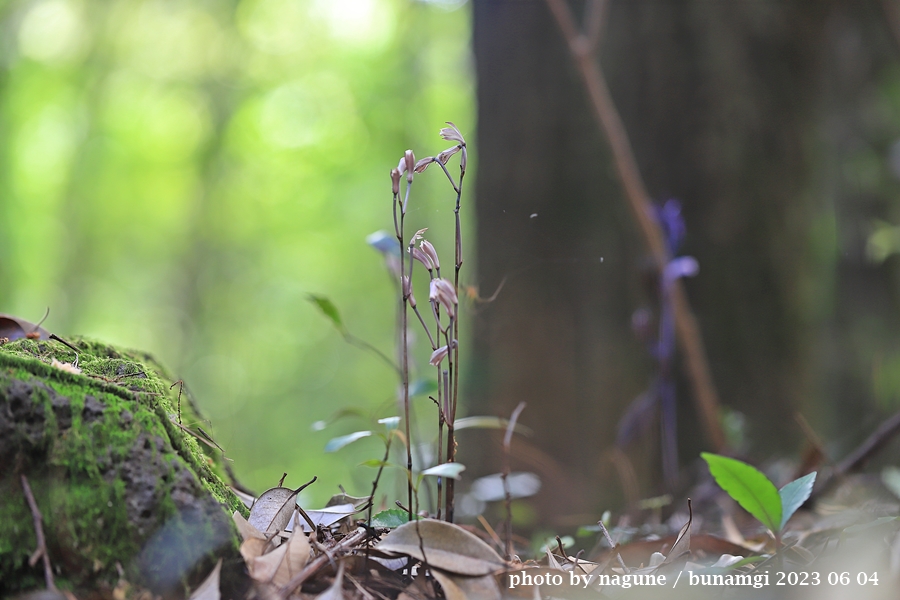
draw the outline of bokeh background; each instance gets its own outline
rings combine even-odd
[[[321,482],[310,490],[310,501],[327,499],[340,483],[362,496],[374,472],[355,465],[382,452],[376,440],[364,440],[338,454],[322,453],[329,437],[371,425],[365,418],[348,419],[320,432],[313,425],[348,407],[376,417],[393,416],[396,378],[378,359],[345,343],[307,298],[311,292],[332,298],[350,331],[392,355],[395,302],[381,256],[366,244],[367,234],[392,227],[390,170],[408,148],[434,155],[448,145],[436,134],[448,119],[471,131],[474,101],[469,40],[470,13],[460,3],[377,0],[122,1],[5,1],[0,9],[0,289],[0,311],[36,321],[51,307],[45,326],[61,335],[78,333],[151,352],[187,383],[243,483],[260,491],[276,484],[284,470],[297,485],[317,474]],[[437,173],[419,186],[411,221],[445,217],[446,224],[432,223],[435,244],[452,247],[452,188],[439,185]]]
[[[462,204],[466,253],[462,282],[490,302],[466,301],[463,335],[464,414],[508,415],[520,400],[529,402],[521,420],[535,435],[517,440],[513,468],[539,473],[543,492],[516,517],[558,516],[557,525],[593,522],[599,509],[625,502],[620,465],[610,458],[621,418],[656,377],[656,364],[632,329],[632,315],[641,308],[652,322],[659,310],[645,252],[567,48],[543,0],[6,0],[0,8],[0,311],[35,321],[50,307],[47,328],[60,334],[83,334],[152,352],[187,383],[243,483],[259,491],[275,484],[285,470],[295,485],[318,475],[307,502],[320,503],[343,485],[350,494],[367,494],[373,472],[357,464],[382,454],[377,438],[366,438],[332,455],[322,452],[327,441],[396,414],[396,376],[377,357],[346,343],[306,296],[319,293],[333,300],[350,332],[393,356],[396,301],[380,255],[365,243],[369,233],[391,229],[389,170],[409,147],[420,157],[446,148],[436,134],[445,121],[455,121],[471,144],[468,190]],[[736,452],[757,463],[800,455],[816,436],[831,460],[838,460],[899,407],[900,374],[900,12],[891,0],[602,1],[569,3],[576,15],[600,14],[599,56],[651,197],[680,199],[687,232],[681,252],[696,257],[701,273],[686,283]],[[446,261],[451,257],[454,194],[433,168],[417,179],[408,230],[425,227]],[[684,377],[677,377],[680,459],[685,487],[698,452],[708,448]],[[645,496],[661,493],[659,434],[652,427],[623,451]],[[459,437],[467,479],[496,470],[500,453],[496,433],[466,430]],[[418,397],[422,441],[433,435],[431,402]]]

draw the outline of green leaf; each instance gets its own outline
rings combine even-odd
[[[337,308],[331,300],[327,297],[314,294],[309,294],[308,299],[318,307],[324,315],[330,319],[338,330],[343,333],[345,331],[343,323]]]
[[[330,440],[325,447],[325,452],[334,452],[358,440],[372,435],[372,431],[358,431],[347,435],[336,437]]]
[[[701,457],[707,462],[711,473],[718,485],[746,510],[774,533],[780,531],[782,516],[782,500],[776,487],[765,475],[753,467],[741,461],[709,453],[701,453]]]
[[[393,529],[408,522],[409,520],[409,514],[405,511],[396,508],[380,512],[372,517],[371,527],[388,528]]]
[[[787,522],[794,513],[809,497],[812,491],[816,476],[816,472],[812,472],[787,484],[778,491],[781,498],[782,510],[782,516],[779,529],[783,529]]]
[[[422,475],[446,477],[456,479],[460,477],[461,473],[466,467],[460,463],[454,462],[452,463],[444,463],[425,470],[421,473]]]

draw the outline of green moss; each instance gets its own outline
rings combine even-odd
[[[245,506],[220,479],[223,462],[220,450],[202,447],[187,428],[178,425],[178,386],[171,390],[171,377],[146,354],[118,349],[87,339],[68,340],[78,348],[79,375],[51,365],[55,361],[72,364],[76,353],[62,344],[50,341],[19,340],[0,346],[0,409],[6,401],[8,414],[18,413],[18,419],[0,423],[0,459],[13,465],[0,476],[0,593],[24,590],[39,584],[39,569],[28,568],[27,561],[37,543],[17,474],[27,474],[44,518],[48,545],[56,566],[78,586],[112,585],[118,577],[116,563],[121,563],[129,577],[171,586],[170,576],[185,564],[191,565],[216,546],[236,544],[228,517],[235,509],[247,515]],[[184,425],[201,421],[189,398],[182,398],[181,417]],[[162,558],[175,556],[179,564],[169,564]]]

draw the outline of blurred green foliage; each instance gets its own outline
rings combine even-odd
[[[49,305],[47,328],[60,334],[79,333],[151,352],[186,381],[243,482],[259,491],[275,485],[284,470],[292,487],[318,474],[320,481],[309,489],[310,502],[322,501],[343,484],[349,493],[367,494],[374,472],[355,465],[380,454],[378,440],[365,440],[335,455],[322,452],[330,437],[370,426],[353,417],[315,432],[311,425],[349,406],[378,418],[395,414],[396,374],[375,357],[346,344],[306,297],[313,292],[333,299],[350,331],[393,356],[395,300],[379,254],[365,245],[366,234],[392,227],[389,172],[408,147],[421,156],[439,153],[447,144],[436,135],[445,120],[455,121],[466,135],[474,132],[473,87],[469,53],[469,11],[459,2],[416,2],[412,0],[14,0],[0,5],[0,311],[37,321]],[[430,225],[429,237],[445,256],[452,256],[452,190],[431,169],[415,187],[408,232]],[[420,398],[420,414],[431,416],[430,401]]]

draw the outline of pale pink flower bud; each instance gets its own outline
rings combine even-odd
[[[430,259],[435,268],[440,269],[440,262],[436,250],[432,244],[428,241],[423,239],[420,244],[421,251]]]
[[[455,317],[455,307],[458,303],[456,291],[452,283],[442,278],[436,278],[431,281],[429,299],[437,302],[445,308],[451,317]]]
[[[407,176],[407,181],[411,183],[413,180],[413,175],[415,171],[415,165],[416,163],[414,154],[412,150],[406,150],[404,157],[406,165],[405,169]]]
[[[400,186],[401,172],[396,168],[392,169],[390,173],[392,182],[392,193],[395,195],[399,194],[400,190]]]
[[[409,277],[404,275],[402,278],[402,285],[404,297],[407,299],[411,307],[414,308],[416,307],[416,302],[410,283]]]
[[[461,173],[465,173],[466,169],[467,161],[467,150],[465,146],[462,149],[460,164]]]
[[[449,353],[449,348],[446,344],[433,352],[430,358],[429,363],[433,366],[439,366],[443,360]]]

